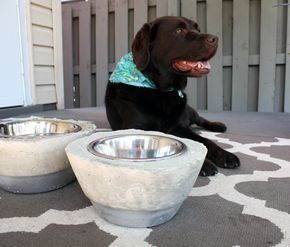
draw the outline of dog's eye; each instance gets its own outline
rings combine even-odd
[[[183,31],[183,28],[177,28],[176,31],[177,34],[179,34],[183,33],[184,29]]]

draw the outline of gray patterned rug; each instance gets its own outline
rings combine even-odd
[[[92,246],[99,247],[108,246],[113,247],[142,246],[175,247],[181,246],[190,247],[195,246],[199,247],[256,246],[290,246],[290,114],[246,114],[224,113],[218,115],[214,113],[203,113],[207,118],[225,121],[230,129],[224,134],[201,131],[202,135],[215,141],[228,150],[237,154],[241,160],[242,166],[236,170],[219,169],[219,174],[209,178],[199,177],[190,195],[183,204],[177,215],[170,221],[162,225],[151,228],[139,229],[133,229],[121,227],[110,224],[98,217],[87,198],[83,194],[77,182],[71,184],[61,189],[52,192],[34,195],[16,195],[0,190],[0,247],[35,246]],[[93,120],[95,116],[91,109],[86,112],[66,111],[45,113],[44,115],[87,120]],[[106,127],[105,120],[96,123],[101,127]]]

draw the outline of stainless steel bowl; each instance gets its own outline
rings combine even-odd
[[[93,141],[88,145],[88,149],[92,154],[106,158],[112,159],[140,161],[150,161],[159,159],[163,159],[179,155],[185,151],[185,145],[181,142],[175,139],[157,135],[135,134],[131,135],[120,135],[112,136]]]
[[[38,136],[46,136],[63,134],[77,132],[81,130],[81,128],[79,125],[63,121],[45,120],[21,120],[17,121],[5,122],[0,123],[0,137],[13,138],[21,138],[23,137],[28,138],[32,138]]]

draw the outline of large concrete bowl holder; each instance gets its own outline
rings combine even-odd
[[[79,139],[69,144],[66,148],[66,152],[78,181],[85,195],[89,198],[97,212],[101,217],[114,224],[130,227],[148,227],[161,224],[169,220],[176,214],[182,203],[188,195],[198,175],[207,152],[206,148],[201,144],[193,141],[172,136],[157,132],[152,132],[137,130],[123,130],[110,132],[99,132],[87,137]]]
[[[0,187],[7,191],[15,193],[36,193],[45,192],[60,188],[73,181],[75,177],[65,153],[65,148],[69,142],[94,132],[97,127],[91,122],[34,117],[27,118],[15,118],[5,119],[0,121]]]

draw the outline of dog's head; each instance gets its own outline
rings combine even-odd
[[[177,17],[167,16],[165,17],[158,18],[151,22],[145,23],[136,35],[132,45],[132,50],[134,62],[139,70],[143,71],[150,70],[160,74],[168,74],[173,76],[200,77],[209,73],[210,67],[208,60],[214,56],[216,52],[218,44],[218,39],[216,36],[204,33],[201,33],[197,23],[186,18],[182,17]],[[158,86],[162,88],[162,84]]]

